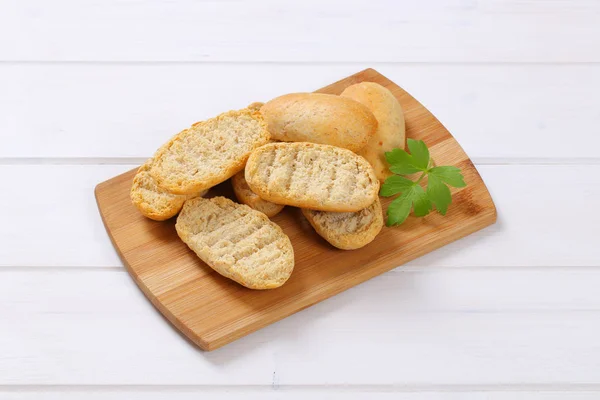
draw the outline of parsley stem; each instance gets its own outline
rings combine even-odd
[[[427,171],[424,171],[417,181],[416,180],[415,185],[418,185],[421,181],[429,172],[429,170],[425,170]]]
[[[433,159],[430,159],[427,169],[424,171],[423,172],[419,178],[414,184],[414,185],[418,185],[427,174],[428,176],[429,170],[435,166],[435,163]]]

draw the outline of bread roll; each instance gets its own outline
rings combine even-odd
[[[239,202],[245,204],[254,209],[263,213],[268,217],[272,217],[279,213],[285,206],[267,201],[261,198],[249,188],[244,175],[244,171],[241,171],[234,175],[231,179],[232,186],[235,194]]]
[[[385,158],[385,152],[388,152],[395,148],[405,148],[405,123],[403,111],[398,101],[390,91],[384,87],[376,83],[368,82],[362,82],[348,87],[341,94],[342,97],[352,99],[361,103],[370,109],[379,123],[376,132],[370,139],[367,145],[356,153],[366,158],[373,167],[379,180],[382,181],[393,174],[389,171],[389,166]]]
[[[316,232],[331,244],[336,247],[345,250],[357,249],[363,247],[375,239],[377,235],[381,230],[384,224],[381,204],[378,197],[373,204],[368,207],[357,212],[346,212],[342,213],[318,211],[305,209],[302,209],[302,212]]]
[[[315,93],[294,93],[278,97],[266,103],[261,110],[273,139],[288,142],[308,142],[333,145],[354,151],[358,151],[366,145],[375,132],[377,125],[377,120],[367,107],[353,100],[334,95]]]
[[[176,230],[180,238],[206,263],[220,274],[252,289],[270,289],[278,287],[285,283],[292,273],[294,265],[294,252],[289,239],[277,224],[270,221],[267,216],[245,205],[238,204],[223,197],[207,199],[198,197],[185,202],[183,209],[177,219]]]
[[[138,170],[134,177],[130,195],[132,202],[144,216],[157,221],[163,221],[176,215],[181,209],[185,201],[191,197],[204,195],[206,190],[194,195],[175,195],[159,187],[149,173],[149,171],[153,163],[152,157],[144,163]]]
[[[328,145],[303,142],[293,143],[278,142],[265,145],[252,152],[245,169],[245,178],[251,190],[262,198],[275,203],[325,211],[350,212],[358,211],[372,204],[378,196],[379,183],[370,164],[362,157],[348,150]]]
[[[228,179],[236,173],[243,169],[247,159],[252,150],[269,142],[269,136],[264,120],[259,112],[246,109],[236,111],[230,111],[208,120],[197,123],[178,134],[155,154],[153,165],[149,172],[160,187],[174,194],[193,194],[216,185]]]

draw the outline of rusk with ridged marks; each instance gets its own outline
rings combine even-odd
[[[177,218],[176,229],[178,235],[198,257],[220,274],[237,282],[251,289],[273,289],[282,285],[289,279],[294,267],[294,252],[290,240],[277,224],[271,222],[266,215],[247,206],[236,203],[224,197],[216,197],[209,199],[198,197],[185,202],[183,209]]]
[[[266,145],[254,150],[248,160],[245,170],[245,178],[251,190],[265,200],[280,204],[324,211],[347,212],[355,212],[367,207],[373,203],[378,195],[379,183],[371,166],[365,159],[349,150],[333,146],[303,142],[288,143],[280,142]]]
[[[382,229],[384,224],[382,207],[378,197],[373,204],[366,208],[356,212],[330,212],[302,209],[303,214],[317,233],[335,247],[345,250],[353,250],[363,247],[373,241]]]

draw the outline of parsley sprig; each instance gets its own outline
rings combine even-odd
[[[407,143],[410,154],[402,149],[396,149],[385,153],[387,161],[390,165],[390,170],[395,174],[387,179],[382,186],[380,192],[380,196],[389,197],[397,194],[401,194],[388,205],[386,226],[399,225],[406,220],[412,209],[417,217],[428,215],[434,206],[440,214],[445,215],[452,200],[449,185],[456,188],[467,186],[459,168],[452,166],[435,166],[425,143],[419,140],[408,139]],[[415,182],[401,175],[409,175],[421,172],[419,177]],[[421,181],[427,176],[428,180],[426,191],[421,185]]]

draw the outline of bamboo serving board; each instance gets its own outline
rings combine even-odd
[[[362,249],[345,251],[334,248],[316,234],[297,208],[289,207],[273,218],[290,238],[295,251],[295,269],[289,281],[278,289],[263,291],[250,290],[218,274],[205,264],[178,238],[174,226],[175,218],[166,222],[156,222],[143,217],[131,203],[129,193],[135,169],[99,184],[95,191],[98,206],[107,231],[125,266],[142,291],[169,321],[202,349],[213,350],[250,333],[438,248],[494,223],[496,219],[496,210],[488,190],[471,161],[451,135],[437,119],[415,99],[391,81],[372,69],[368,69],[318,90],[323,93],[339,94],[349,85],[364,81],[376,82],[390,89],[400,102],[405,114],[407,137],[424,140],[430,149],[431,155],[437,165],[453,165],[461,168],[468,187],[453,190],[453,201],[445,218],[435,212],[424,218],[411,217],[400,227],[384,228],[374,241]],[[210,190],[208,196],[221,195],[232,197],[232,190],[228,181]],[[391,199],[382,199],[384,211]]]

